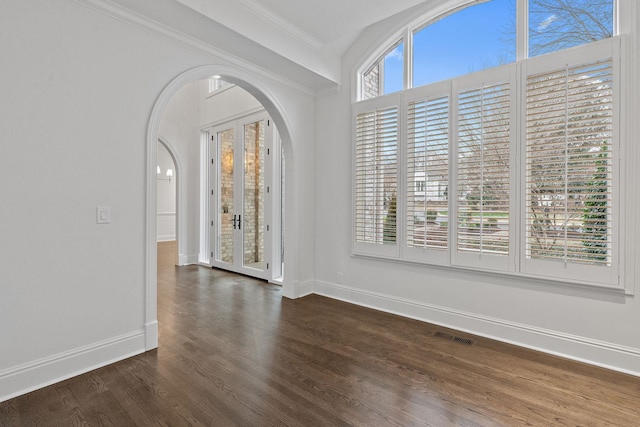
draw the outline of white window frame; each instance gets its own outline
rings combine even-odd
[[[451,140],[453,137],[453,131],[451,125],[451,113],[454,101],[451,97],[451,81],[445,81],[417,88],[404,93],[402,104],[405,111],[403,123],[401,127],[405,132],[404,136],[399,143],[399,150],[402,154],[403,162],[398,165],[404,179],[406,188],[408,180],[407,173],[408,167],[406,159],[408,142],[406,137],[408,124],[407,120],[409,107],[411,103],[448,96],[449,109],[448,128],[448,133],[449,147],[451,147]],[[400,191],[403,195],[403,201],[405,202],[402,206],[403,217],[398,216],[398,226],[402,231],[402,258],[414,262],[423,262],[427,258],[431,264],[446,266],[450,264],[450,258],[449,249],[445,250],[426,247],[408,247],[407,234],[406,202],[408,199],[408,187],[404,191]],[[451,231],[453,223],[451,219],[450,202],[448,204],[447,248],[451,248]],[[451,173],[451,148],[449,148],[449,199],[451,199],[451,190],[452,186]]]
[[[547,277],[592,284],[600,286],[618,288],[620,249],[619,239],[620,221],[620,198],[619,194],[621,169],[620,152],[620,83],[620,53],[623,37],[614,38],[600,41],[559,52],[529,59],[523,62],[521,70],[522,90],[526,92],[526,81],[528,76],[542,72],[574,66],[609,57],[613,57],[613,89],[614,93],[613,116],[612,161],[615,165],[612,169],[612,205],[614,209],[611,215],[614,225],[612,230],[611,257],[614,262],[611,267],[601,267],[584,264],[534,259],[528,258],[526,252],[526,234],[525,217],[527,209],[526,202],[526,184],[523,178],[526,173],[526,125],[526,94],[522,94],[523,103],[520,113],[519,123],[522,124],[520,137],[523,142],[520,169],[522,171],[520,187],[521,219],[523,223],[520,229],[520,271],[526,275]]]
[[[396,32],[388,39],[393,41],[374,51],[356,72],[356,79],[357,83],[354,100],[363,101],[363,80],[364,74],[380,61],[384,61],[385,56],[396,46],[400,44],[404,44],[404,68],[403,72],[405,89],[413,88],[413,35],[429,25],[468,7],[471,7],[483,2],[478,0],[450,0],[434,7],[432,12],[413,21],[405,28]],[[529,0],[515,0],[516,4],[515,20],[516,24],[516,58],[515,63],[528,58],[529,29],[528,25],[529,13]],[[631,24],[635,11],[635,0],[613,0],[613,37],[632,31]],[[381,74],[380,88],[385,87]],[[383,93],[379,96],[388,95]]]
[[[622,178],[628,176],[633,161],[624,159],[624,153],[637,151],[623,143],[631,126],[624,121],[631,119],[626,112],[631,100],[625,95],[624,86],[632,80],[629,74],[638,61],[625,61],[626,55],[632,55],[625,42],[625,36],[617,35],[611,38],[527,59],[520,57],[526,54],[526,26],[524,31],[518,31],[517,61],[508,65],[458,77],[450,80],[354,103],[354,119],[358,111],[378,104],[382,105],[392,100],[400,109],[400,119],[398,149],[397,204],[397,249],[386,251],[360,245],[353,244],[352,253],[356,255],[379,257],[392,260],[511,275],[551,283],[585,286],[624,292],[629,295],[634,295],[633,275],[634,267],[628,267],[629,256],[633,254],[633,243],[620,232],[622,226],[634,230],[628,209],[634,203],[624,203],[632,191]],[[613,231],[612,268],[580,265],[567,271],[564,267],[555,270],[526,259],[526,231],[524,227],[526,207],[525,176],[526,148],[523,137],[525,106],[526,75],[541,65],[550,71],[558,61],[570,62],[586,54],[595,58],[602,52],[602,59],[607,58],[607,49],[615,59],[614,70],[614,151],[613,156],[614,170]],[[455,251],[455,221],[457,184],[453,162],[457,160],[457,153],[450,149],[449,205],[449,252],[445,257],[429,254],[428,250],[406,247],[406,204],[407,182],[406,143],[407,109],[410,102],[439,91],[435,88],[451,85],[450,93],[455,97],[457,93],[456,89],[479,79],[484,72],[493,75],[499,70],[510,67],[516,69],[511,78],[519,81],[512,94],[517,107],[512,114],[513,127],[511,133],[512,149],[510,177],[514,187],[510,194],[510,248],[507,262],[487,262],[487,258],[478,260],[466,259]],[[636,13],[636,5],[626,0],[617,0],[614,9],[614,35],[621,29],[627,33],[636,32],[631,18],[618,19],[625,13]],[[405,28],[405,89],[410,85],[411,43],[412,26]],[[457,122],[450,121],[450,148],[456,148]],[[519,7],[517,13],[518,21],[527,21],[527,10]],[[361,73],[356,71],[357,97],[361,88]],[[398,44],[398,33],[394,33],[392,45]],[[456,114],[456,106],[452,106],[451,115]],[[527,2],[518,0],[520,6]],[[356,170],[354,161],[354,183]],[[601,273],[594,274],[593,269]]]
[[[402,92],[397,92],[392,94],[375,98],[361,102],[355,105],[353,109],[353,121],[356,122],[359,114],[364,113],[384,110],[391,108],[397,108],[398,120],[396,155],[396,240],[394,244],[381,244],[360,242],[356,240],[357,220],[356,212],[357,208],[357,164],[356,143],[352,144],[352,157],[353,161],[352,174],[352,192],[353,196],[352,211],[352,227],[353,231],[352,250],[354,254],[379,256],[390,258],[398,259],[400,254],[399,249],[399,243],[404,237],[403,231],[400,227],[400,222],[399,218],[404,214],[404,199],[403,195],[400,191],[400,178],[403,174],[401,169],[403,162],[399,142],[404,139],[404,131],[401,125],[404,121],[404,115],[402,105]],[[356,125],[353,129],[352,141],[356,141]]]
[[[514,262],[516,250],[513,221],[517,218],[514,189],[517,177],[516,170],[515,156],[517,144],[517,137],[515,128],[517,103],[516,92],[516,79],[517,67],[515,63],[458,77],[453,80],[453,94],[455,98],[456,111],[457,115],[457,97],[464,90],[483,87],[499,83],[510,83],[510,100],[511,112],[509,120],[512,125],[510,132],[509,178],[512,185],[509,192],[510,196],[509,205],[509,249],[507,255],[495,255],[484,253],[460,252],[457,247],[458,203],[457,190],[458,186],[457,171],[458,150],[457,152],[458,120],[452,120],[454,131],[454,144],[452,144],[452,154],[450,188],[455,189],[455,194],[450,190],[450,223],[456,224],[451,229],[450,239],[452,250],[451,264],[455,266],[469,267],[477,269],[500,271],[514,271]]]

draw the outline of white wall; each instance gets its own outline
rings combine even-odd
[[[319,96],[317,101],[316,160],[316,278],[314,292],[495,338],[640,375],[640,335],[637,330],[640,320],[640,301],[633,296],[593,289],[574,287],[458,270],[390,262],[351,256],[352,109],[351,102],[355,89],[355,68],[406,22],[395,18],[368,29],[343,58],[343,84],[338,91]],[[637,261],[633,254],[640,250],[640,241],[637,212],[640,207],[634,188],[640,180],[639,168],[634,167],[632,183],[625,197],[631,215],[623,232],[631,243],[628,248],[630,272]],[[634,71],[629,80],[630,99],[640,100]],[[625,160],[631,168],[640,161],[639,150],[631,148]],[[628,112],[633,126],[629,134],[633,139],[638,133],[636,104],[634,111]],[[638,34],[634,33],[630,39],[631,50],[637,58]]]
[[[215,94],[214,96],[206,96],[207,90],[207,81],[201,81],[197,94],[198,116],[198,125],[200,129],[204,129],[209,126],[222,124],[241,115],[253,112],[264,108],[257,99],[245,90],[238,86],[234,86]]]
[[[313,276],[313,230],[301,225],[313,216],[314,197],[306,190],[313,187],[313,130],[314,104],[312,95],[281,77],[239,61],[229,62],[195,43],[175,41],[152,28],[138,28],[125,16],[116,20],[107,9],[94,9],[101,2],[28,0],[3,2],[0,17],[0,50],[3,56],[0,113],[0,138],[5,153],[0,159],[1,200],[0,235],[0,401],[142,351],[152,339],[156,301],[146,293],[154,288],[152,268],[147,269],[149,238],[146,231],[147,178],[155,180],[155,158],[152,171],[147,170],[147,140],[155,144],[159,135],[147,135],[155,104],[169,83],[190,69],[208,65],[251,82],[257,95],[276,113],[279,128],[287,128],[285,141],[293,184],[288,188],[291,231],[287,237],[296,267],[285,275],[285,293],[293,294],[298,283],[309,283]],[[111,207],[111,224],[96,225],[96,206]]]

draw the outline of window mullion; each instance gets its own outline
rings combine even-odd
[[[409,89],[413,87],[413,38],[411,29],[407,28],[404,39],[404,68],[403,72],[404,78],[404,88]]]
[[[483,247],[485,238],[483,226],[484,202],[485,167],[485,132],[486,134],[485,125],[485,99],[484,84],[482,84],[480,107],[480,121],[481,125],[479,146],[480,166],[479,191],[479,204],[478,208],[479,212],[479,219],[480,223],[479,226],[480,230],[479,234],[479,244],[480,256],[482,257],[485,248]]]
[[[395,191],[396,197],[396,242],[401,259],[403,256],[404,241],[406,241],[406,225],[407,199],[406,195],[407,169],[407,154],[406,156],[408,134],[407,129],[407,106],[404,94],[406,93],[402,92],[399,97],[397,124],[396,159],[396,187]]]
[[[528,14],[529,6],[528,4],[529,0],[516,0],[516,60],[520,61],[528,58]]]
[[[564,106],[564,121],[565,125],[564,134],[564,144],[565,148],[564,163],[564,190],[563,188],[564,196],[564,221],[563,228],[564,248],[563,261],[565,265],[568,263],[568,222],[569,214],[568,210],[569,202],[569,192],[568,188],[569,172],[569,145],[568,141],[569,137],[569,104],[569,66],[567,65],[565,69]]]
[[[448,222],[449,228],[448,232],[449,246],[449,261],[452,266],[456,263],[458,248],[457,234],[458,224],[458,154],[459,122],[458,108],[459,104],[458,92],[459,88],[458,79],[454,79],[451,86],[450,97],[451,95],[450,122],[449,155],[449,179]]]
[[[511,116],[512,123],[514,123],[511,148],[513,155],[511,162],[512,169],[510,174],[513,185],[511,190],[510,209],[512,220],[512,226],[510,232],[510,253],[513,258],[513,270],[519,273],[521,269],[522,258],[526,252],[526,222],[524,218],[527,211],[526,166],[526,81],[523,61],[514,66],[515,73],[514,80],[515,89],[512,101],[513,108]]]

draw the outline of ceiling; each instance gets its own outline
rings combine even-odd
[[[421,3],[425,0],[258,0],[176,0],[202,14],[227,26],[233,30],[250,38],[255,29],[256,21],[283,32],[316,49],[344,44],[344,39],[353,39],[366,27]],[[247,17],[247,11],[251,16]]]
[[[310,72],[321,80],[335,84],[340,82],[340,65],[342,56],[362,31],[371,25],[415,7],[433,2],[433,0],[173,0],[178,3],[250,41],[295,64],[306,72]],[[227,43],[234,44],[230,39]]]
[[[138,0],[100,0],[137,16],[178,32],[179,36],[227,53],[236,61],[254,65],[264,70],[276,72],[280,77],[314,90],[325,90],[341,84],[344,55],[362,33],[371,29],[399,28],[405,20],[415,18],[444,4],[474,1],[479,0],[155,0],[151,3]]]

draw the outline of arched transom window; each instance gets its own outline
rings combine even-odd
[[[420,86],[532,57],[550,53],[613,37],[616,31],[615,16],[616,2],[612,0],[487,0],[467,2],[455,9],[408,29],[405,35],[391,44],[384,53],[366,67],[360,75],[360,99],[368,99],[408,88]]]

